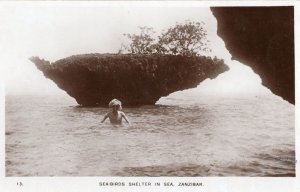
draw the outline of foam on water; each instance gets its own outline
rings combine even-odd
[[[182,99],[178,98],[169,98],[161,99],[156,106],[144,106],[136,108],[127,108],[123,110],[131,120],[132,125],[112,126],[107,122],[100,124],[102,117],[109,110],[105,108],[78,108],[73,100],[66,97],[51,97],[7,96],[6,101],[6,176],[13,176],[244,176],[295,176],[294,106],[274,96],[239,98],[221,98],[215,97]]]

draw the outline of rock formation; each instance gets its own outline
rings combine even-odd
[[[79,104],[85,106],[93,106],[97,105],[106,106],[112,98],[116,98],[120,99],[124,105],[130,106],[154,104],[160,97],[169,95],[170,93],[181,90],[195,87],[202,81],[208,78],[213,78],[229,69],[222,60],[202,56],[196,57],[189,57],[170,55],[158,55],[154,54],[150,55],[126,54],[86,54],[73,56],[51,63],[38,57],[33,57],[29,59],[44,73],[44,75],[54,81],[59,87],[67,92],[70,96],[74,97]]]
[[[217,20],[218,26],[218,34],[224,41],[233,58],[246,65],[248,65],[261,77],[263,85],[267,87],[275,94],[280,96],[291,103],[295,105],[295,76],[294,43],[294,11],[293,7],[213,7],[211,9]]]

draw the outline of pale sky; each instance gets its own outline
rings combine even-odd
[[[235,61],[231,61],[231,56],[226,49],[224,43],[216,34],[217,28],[217,23],[209,8],[195,7],[166,7],[132,6],[124,4],[119,6],[98,6],[85,4],[80,6],[77,4],[64,4],[60,3],[44,4],[40,3],[34,4],[11,4],[7,3],[0,7],[0,24],[1,77],[5,79],[6,94],[67,94],[60,89],[50,80],[45,78],[41,72],[27,59],[32,56],[38,56],[52,62],[62,58],[77,54],[96,53],[106,53],[117,52],[124,38],[122,34],[138,32],[137,26],[146,26],[153,27],[158,34],[164,29],[174,25],[177,22],[182,22],[188,19],[194,21],[203,21],[208,32],[208,38],[211,42],[212,56],[216,56],[224,59],[226,64],[230,66],[231,70],[221,75],[216,80],[206,80],[192,92],[219,94],[257,94],[266,93],[269,91],[261,85],[261,80],[250,68]]]

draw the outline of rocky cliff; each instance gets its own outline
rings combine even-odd
[[[208,78],[214,78],[229,69],[222,60],[202,56],[196,57],[188,57],[169,55],[160,55],[114,54],[86,54],[73,56],[51,63],[38,57],[33,57],[29,59],[44,73],[44,75],[54,81],[59,87],[67,92],[70,96],[74,97],[79,104],[84,106],[107,105],[111,99],[116,98],[120,99],[124,105],[131,106],[153,104],[162,96],[166,96],[173,92],[181,90],[195,87],[202,81]]]
[[[248,65],[261,77],[263,85],[267,87],[275,94],[280,96],[291,103],[295,105],[295,72],[294,68],[295,64],[294,55],[294,7],[213,7],[211,9],[217,20],[218,26],[218,34],[224,41],[233,58],[244,64]]]

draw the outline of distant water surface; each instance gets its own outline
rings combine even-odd
[[[133,125],[111,126],[108,120],[100,125],[100,121],[109,108],[79,108],[73,99],[67,96],[6,96],[6,176],[13,176],[295,176],[295,147],[294,106],[273,95],[269,96],[242,98],[210,97],[181,99],[177,98],[167,98],[159,100],[159,105],[134,108],[123,108]]]

